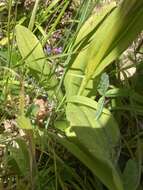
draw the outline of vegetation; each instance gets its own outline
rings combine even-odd
[[[143,190],[143,184],[143,107],[143,94],[142,90],[143,70],[143,37],[142,33],[143,27],[143,0],[108,1],[98,0],[46,0],[14,0],[2,0],[0,4],[0,22],[1,26],[0,33],[0,114],[0,189],[5,190],[116,190]]]

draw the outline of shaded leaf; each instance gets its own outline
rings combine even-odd
[[[124,171],[123,174],[124,189],[127,190],[136,190],[138,186],[139,171],[138,164],[136,161],[130,159],[127,163]]]
[[[18,174],[20,171],[20,175],[27,176],[27,175],[29,171],[30,166],[29,161],[30,157],[29,159],[29,153],[27,145],[25,141],[19,138],[14,141],[16,142],[18,147],[10,147],[10,156],[8,158],[8,163],[11,168],[12,166],[13,171],[17,172]]]

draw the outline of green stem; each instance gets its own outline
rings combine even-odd
[[[34,141],[33,132],[32,130],[27,130],[25,131],[29,142],[29,150],[30,166],[30,176],[31,190],[35,190],[36,183],[35,179],[37,172],[36,162],[35,157],[35,145]]]
[[[12,0],[9,0],[8,3],[8,16],[7,27],[7,31],[8,45],[8,68],[12,67],[11,66],[11,53],[10,38],[10,28],[11,14]],[[6,102],[8,93],[8,89],[9,75],[7,73],[7,70],[5,74],[6,76],[7,74],[6,78],[5,88],[4,93],[4,105]]]
[[[11,14],[12,0],[9,0],[8,7],[8,19],[7,26],[7,30],[8,44],[8,65],[10,69],[11,56],[11,53],[10,48],[11,50],[10,43],[10,28]]]
[[[51,35],[54,30],[59,23],[60,20],[65,12],[65,11],[67,8],[69,4],[69,1],[67,1],[64,6],[57,18],[56,20],[52,26],[45,39],[43,40],[42,45],[44,46],[46,43],[48,39]]]
[[[83,78],[82,83],[81,81],[81,85],[79,89],[78,94],[79,96],[82,95],[87,85],[89,80],[87,78]]]
[[[29,24],[28,28],[30,28],[28,29],[32,31],[33,29],[35,20],[36,14],[40,0],[36,0],[35,3],[32,13]]]

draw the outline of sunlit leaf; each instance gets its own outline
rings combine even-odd
[[[56,95],[59,100],[62,98],[62,93],[60,89],[57,90],[58,82],[58,81],[55,75],[51,70],[49,63],[46,61],[42,46],[40,42],[32,32],[27,28],[23,26],[19,25],[17,25],[16,28],[16,39],[19,50],[23,59],[26,63],[33,75],[38,81],[45,77],[46,77],[46,85],[49,86],[49,91],[48,91],[50,96]]]
[[[111,114],[108,110],[104,109],[99,119],[96,121],[96,114],[98,103],[88,98],[81,96],[74,96],[68,99],[67,111],[66,112],[68,121],[70,122],[70,127],[66,129],[66,134],[70,142],[69,146],[69,150],[83,162],[110,190],[122,190],[122,183],[120,178],[117,172],[115,164],[115,160],[117,159],[115,150],[118,145],[120,136],[118,127],[116,122]],[[66,144],[67,149],[69,144]]]
[[[109,76],[105,73],[104,72],[101,76],[100,82],[99,83],[97,87],[97,89],[99,93],[99,94],[104,96],[109,87]]]
[[[100,16],[100,22],[96,22],[92,30],[88,35],[84,36],[82,40],[80,40],[81,44],[78,45],[78,50],[79,52],[77,56],[72,59],[73,63],[65,79],[65,83],[67,94],[67,96],[76,94],[81,95],[81,94],[87,96],[91,90],[97,88],[93,84],[89,86],[91,80],[94,81],[98,75],[102,73],[105,68],[114,61],[119,58],[119,57],[128,47],[141,31],[143,28],[142,20],[143,20],[143,0],[135,0],[131,1],[129,0],[125,0],[116,8],[108,9],[104,18],[102,13]],[[74,73],[75,74],[83,76],[80,78],[70,75]]]
[[[19,128],[29,130],[33,129],[33,128],[29,119],[30,118],[25,117],[24,115],[20,115],[17,120],[18,126]]]
[[[31,69],[39,73],[40,74],[44,73],[42,74],[48,75],[50,72],[50,68],[48,64],[44,59],[45,57],[42,46],[39,41],[33,33],[27,28],[21,25],[17,25],[16,28],[16,38],[18,47],[23,59],[25,59],[25,61],[30,69]]]
[[[103,110],[105,101],[105,97],[103,96],[98,100],[98,104],[96,114],[96,118],[97,120],[100,116]]]
[[[76,95],[78,92],[82,79],[85,75],[84,71],[87,65],[88,61],[93,53],[97,53],[98,50],[102,40],[104,39],[104,33],[99,31],[97,34],[97,32],[106,17],[108,17],[115,7],[115,3],[109,5],[105,5],[98,13],[96,12],[87,20],[80,30],[77,36],[75,44],[75,51],[77,51],[77,54],[72,56],[71,63],[71,67],[68,71],[65,78],[64,85],[65,83],[67,97],[69,96]],[[87,88],[85,91],[85,95],[87,95],[91,90],[92,89],[97,86],[97,80],[90,80],[88,84]],[[88,49],[91,45],[92,43],[92,49],[91,51],[87,53]],[[99,40],[95,42],[94,43],[94,38]]]

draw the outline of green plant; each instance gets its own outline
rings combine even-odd
[[[82,27],[77,37],[74,45],[75,49],[79,53],[73,56],[71,66],[67,72],[65,78],[65,85],[67,101],[66,114],[70,127],[65,131],[69,141],[69,144],[66,139],[58,137],[58,140],[65,146],[87,166],[110,190],[114,190],[116,189],[121,190],[125,188],[119,174],[116,169],[116,165],[111,161],[110,150],[106,147],[111,147],[111,149],[118,145],[119,137],[118,127],[110,114],[109,118],[106,120],[107,115],[104,115],[105,111],[103,110],[100,118],[96,118],[96,114],[97,106],[96,102],[90,99],[91,97],[90,93],[92,92],[92,96],[97,96],[97,84],[96,82],[99,76],[108,65],[115,61],[137,36],[143,27],[141,21],[143,16],[142,11],[143,4],[142,1],[134,1],[130,2],[125,0],[121,5],[117,7],[113,4],[106,7],[104,11],[99,15],[94,15],[88,19]],[[84,29],[90,26],[89,31]],[[97,143],[98,138],[102,140],[101,144],[99,139]],[[108,130],[105,132],[104,126]],[[138,188],[135,185],[133,189]],[[108,137],[110,133],[111,137]],[[104,140],[104,138],[109,140]]]
[[[142,169],[142,156],[141,152],[142,144],[142,134],[138,128],[136,129],[128,127],[122,131],[122,125],[132,125],[139,122],[139,116],[142,116],[143,100],[140,89],[136,90],[138,85],[132,87],[133,82],[139,84],[137,75],[129,79],[124,72],[125,68],[121,69],[119,65],[120,56],[138,36],[143,28],[142,20],[143,16],[142,10],[143,6],[142,0],[124,0],[119,6],[114,2],[105,5],[101,9],[91,13],[94,4],[92,0],[86,1],[81,4],[76,17],[71,28],[75,35],[65,33],[65,38],[70,40],[62,40],[64,48],[63,53],[58,55],[45,55],[43,48],[60,22],[70,2],[66,0],[62,2],[55,0],[46,9],[44,13],[39,10],[39,16],[36,16],[39,1],[36,1],[29,24],[29,28],[17,23],[15,28],[16,40],[16,45],[11,45],[10,32],[10,16],[8,23],[8,54],[3,51],[1,53],[2,73],[5,79],[1,79],[5,86],[5,91],[1,93],[1,102],[4,102],[1,111],[8,101],[8,97],[16,97],[18,101],[18,107],[16,111],[16,122],[19,129],[24,131],[24,137],[17,138],[11,138],[7,146],[7,153],[3,161],[3,165],[7,174],[11,168],[14,174],[6,176],[7,188],[12,185],[18,189],[22,188],[33,189],[65,189],[102,190],[106,189],[113,190],[135,190],[142,187],[141,181]],[[40,109],[39,105],[34,105],[34,101],[32,96],[38,97],[45,92],[48,94],[48,102],[51,108],[41,128],[36,122],[36,117]],[[50,27],[48,33],[43,30],[42,25],[54,12],[53,9],[56,6],[61,11]],[[59,80],[55,72],[59,65],[65,69]],[[33,102],[27,105],[25,99],[27,93]],[[135,56],[131,60],[141,66],[142,62],[137,61],[135,51]],[[122,71],[126,80],[122,81],[118,77]],[[29,78],[33,80],[33,83],[28,83]],[[16,143],[16,146],[10,144],[12,142]],[[50,63],[57,62],[54,66]],[[38,39],[35,35],[42,37]],[[116,110],[121,110],[121,112],[116,112]],[[4,180],[5,176],[0,176]],[[6,62],[7,67],[3,66]],[[71,156],[70,151],[75,157]],[[7,142],[5,139],[1,142]],[[25,177],[29,175],[29,179]],[[35,120],[33,124],[33,117]]]

